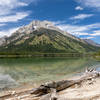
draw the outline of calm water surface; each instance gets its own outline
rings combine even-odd
[[[15,85],[15,83],[22,84],[20,83],[29,82],[44,82],[50,80],[54,80],[65,79],[65,78],[80,72],[84,70],[85,70],[86,67],[98,67],[100,66],[100,62],[98,62],[92,59],[84,58],[2,58],[4,59],[0,59],[0,89],[9,87]]]

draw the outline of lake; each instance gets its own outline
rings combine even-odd
[[[3,58],[1,59],[0,57],[0,89],[2,89],[14,86],[18,84],[33,82],[35,83],[42,82],[57,80],[64,79],[71,76],[76,75],[81,72],[85,70],[86,67],[97,67],[97,69],[100,65],[100,62],[97,61],[92,59],[86,58]]]

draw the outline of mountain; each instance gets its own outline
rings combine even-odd
[[[2,40],[0,48],[0,52],[13,53],[21,53],[19,54],[26,53],[84,53],[92,51],[94,51],[99,48],[97,47],[89,44],[83,40],[76,37],[68,33],[61,30],[55,26],[54,25],[54,24],[48,21],[34,21],[27,25],[22,27],[12,34],[11,36],[0,39]]]
[[[95,46],[100,47],[100,44],[95,43],[93,40],[88,39],[84,39],[84,41],[91,45]]]

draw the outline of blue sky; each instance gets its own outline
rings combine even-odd
[[[100,0],[0,0],[0,37],[2,37],[6,35],[10,35],[20,27],[29,24],[31,21],[36,20],[46,20],[51,21],[57,26],[61,29],[70,33],[78,37],[83,38],[91,39],[98,43],[100,43]]]

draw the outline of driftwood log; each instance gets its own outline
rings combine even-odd
[[[95,78],[100,76],[100,73],[99,72],[94,70],[95,69],[87,69],[85,73],[78,79],[74,80],[65,80],[54,82],[44,83],[46,84],[41,85],[37,88],[32,90],[31,93],[31,94],[35,94],[35,95],[39,96],[50,93],[52,88],[53,89],[54,89],[58,92],[65,89],[70,87],[76,84],[80,84],[84,81],[89,80],[91,80]]]

